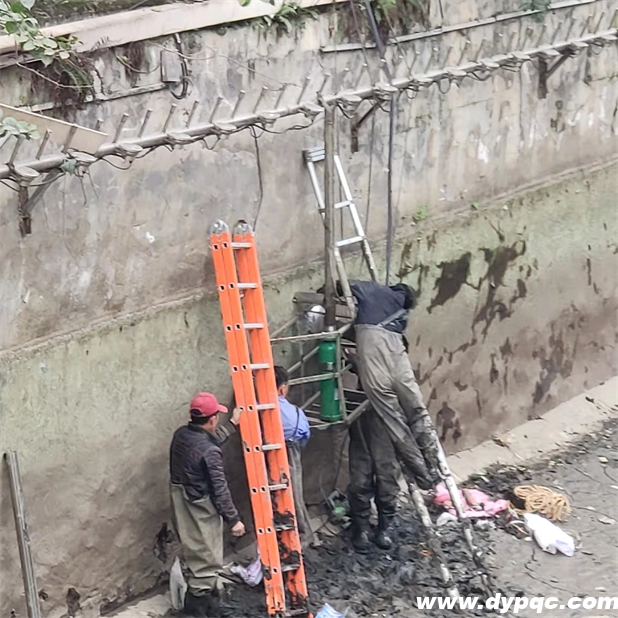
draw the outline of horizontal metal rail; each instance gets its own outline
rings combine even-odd
[[[274,345],[284,343],[298,343],[319,340],[331,340],[336,339],[346,333],[352,327],[352,322],[348,322],[337,330],[320,332],[321,333],[310,333],[303,335],[298,335],[286,337],[275,338],[271,339],[271,345]]]
[[[322,94],[325,81],[315,97],[296,104],[271,110],[245,114],[238,117],[213,121],[169,132],[162,131],[151,135],[103,144],[92,158],[93,162],[99,159],[114,155],[130,160],[142,150],[167,145],[186,145],[212,135],[228,135],[251,126],[271,123],[278,119],[301,114],[313,118],[323,111],[324,105],[358,105],[359,100],[374,98],[380,100],[390,99],[397,91],[425,89],[444,80],[459,82],[466,77],[472,77],[477,73],[490,73],[501,69],[516,70],[523,64],[536,58],[544,59],[553,52],[576,54],[586,45],[604,46],[616,41],[618,29],[613,28],[606,31],[588,34],[562,42],[494,56],[403,78],[395,78],[391,84],[381,83],[354,90],[346,90],[330,95]],[[10,165],[0,165],[0,179],[14,178],[18,180],[23,176],[23,168],[40,173],[59,168],[74,156],[70,150],[26,161],[15,161]]]
[[[434,29],[390,38],[388,42],[396,44],[432,38],[455,32],[467,31],[474,28],[492,25],[526,17],[536,16],[547,11],[555,11],[594,4],[602,0],[568,0],[560,2],[554,2],[541,9],[524,10],[501,14],[468,22],[438,27]],[[355,51],[363,49],[372,49],[376,47],[375,43],[352,43],[337,45],[333,44],[321,47],[320,52],[325,53],[337,53]]]
[[[301,359],[295,363],[295,364],[288,368],[288,374],[292,374],[301,368],[303,364],[310,360],[318,353],[319,349],[319,345],[314,347],[311,351],[301,357]]]

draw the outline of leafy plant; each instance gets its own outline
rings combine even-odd
[[[76,39],[72,37],[52,37],[43,33],[37,19],[32,16],[31,10],[35,4],[35,0],[18,0],[11,2],[0,0],[0,34],[5,33],[14,37],[21,50],[35,59],[40,61],[46,66],[51,65],[56,59],[63,60],[69,60]]]
[[[422,221],[427,218],[428,214],[429,207],[427,205],[423,205],[425,206],[420,207],[412,216],[414,223],[418,223]]]
[[[522,11],[539,11],[536,13],[531,17],[536,21],[540,22],[544,21],[546,15],[549,9],[550,3],[551,5],[551,0],[524,0],[520,7]]]
[[[8,136],[22,137],[28,139],[39,139],[40,135],[36,126],[26,121],[20,121],[10,117],[3,117],[2,109],[0,112],[0,138]]]
[[[278,35],[287,34],[291,34],[295,26],[302,27],[303,21],[307,18],[315,19],[318,15],[318,11],[314,8],[308,7],[303,7],[294,2],[285,2],[275,14],[271,16],[262,16],[261,23],[267,27],[276,27]]]

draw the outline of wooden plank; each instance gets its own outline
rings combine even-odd
[[[0,109],[4,117],[11,117],[21,121],[25,121],[35,125],[42,136],[48,129],[50,133],[50,141],[60,146],[64,146],[69,141],[70,148],[94,155],[107,138],[107,134],[87,128],[12,107],[0,103]]]

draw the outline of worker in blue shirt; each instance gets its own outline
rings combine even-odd
[[[304,501],[302,457],[302,450],[310,439],[310,426],[305,412],[288,401],[287,397],[289,389],[289,376],[287,370],[281,366],[275,366],[275,372],[279,404],[290,469],[291,481],[294,498],[298,530],[304,545],[314,543],[314,537],[311,529],[308,511]]]

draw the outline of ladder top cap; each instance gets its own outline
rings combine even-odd
[[[253,232],[252,226],[244,219],[239,219],[234,227],[234,234],[240,235],[249,234]]]
[[[210,234],[221,234],[229,231],[228,225],[222,220],[216,220],[210,227]]]

